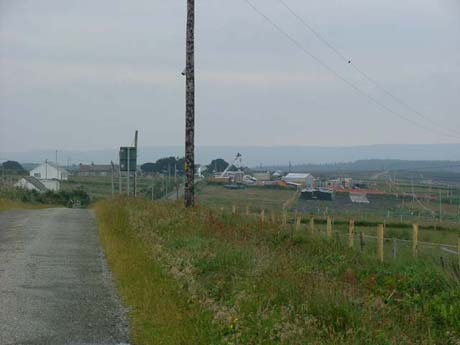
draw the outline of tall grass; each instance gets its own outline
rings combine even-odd
[[[152,203],[142,200],[118,199],[114,201],[101,201],[96,206],[102,241],[123,299],[130,309],[130,319],[135,344],[428,344],[460,344],[460,287],[458,281],[433,265],[419,261],[397,261],[381,264],[372,256],[349,249],[338,238],[328,239],[321,236],[310,236],[306,230],[296,232],[291,228],[241,216],[224,214],[207,208],[184,209],[180,204]]]

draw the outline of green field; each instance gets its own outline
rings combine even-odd
[[[388,253],[383,263],[378,261],[372,244],[368,238],[362,251],[357,240],[353,249],[348,248],[345,228],[335,223],[336,234],[329,239],[319,227],[311,234],[303,224],[300,229],[278,222],[262,221],[255,215],[249,217],[206,207],[185,210],[180,203],[153,203],[140,199],[118,199],[111,201],[101,201],[95,206],[102,240],[122,298],[128,308],[133,344],[370,344],[457,344],[460,340],[460,269],[455,261],[446,261],[443,267],[433,261],[413,258],[400,247],[401,253],[395,259]],[[367,233],[373,230],[363,228]]]
[[[221,208],[221,207],[230,208],[235,205],[242,209],[248,206],[253,210],[269,210],[278,211],[282,209],[284,204],[295,192],[295,190],[287,189],[271,189],[259,187],[252,187],[244,189],[236,190],[225,189],[223,186],[215,185],[200,184],[197,190],[197,195],[196,197],[199,203],[207,206]]]

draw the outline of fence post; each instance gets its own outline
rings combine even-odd
[[[328,216],[327,219],[327,230],[326,228],[327,233],[327,237],[331,238],[332,236],[332,221],[330,216]]]
[[[237,207],[235,206],[237,205],[233,205],[232,208],[232,214],[236,214]]]
[[[383,262],[384,260],[384,237],[384,229],[383,224],[379,224],[378,227],[378,256],[380,261]]]
[[[249,206],[246,206],[246,216],[249,216],[250,214],[250,210]]]
[[[458,257],[459,269],[460,267],[460,237],[459,235],[458,242]]]
[[[354,221],[351,217],[349,220],[348,230],[349,232],[349,248],[353,248],[354,246]]]
[[[418,224],[413,224],[413,243],[412,248],[413,256],[415,259],[418,255],[418,232],[419,228]]]
[[[395,237],[393,237],[393,251],[392,249],[393,255],[393,259],[396,259],[397,257],[397,241]]]
[[[360,247],[362,252],[364,249],[365,244],[363,232],[361,230],[360,233]]]
[[[313,235],[315,230],[315,221],[314,216],[311,216],[310,221],[309,229],[311,234]]]
[[[296,228],[295,226],[296,231],[300,231],[301,221],[301,216],[297,216],[296,223]]]
[[[283,214],[283,218],[282,222],[283,226],[286,226],[287,224],[287,213],[284,209]]]
[[[265,221],[265,210],[263,209],[260,214],[260,219],[263,224]]]

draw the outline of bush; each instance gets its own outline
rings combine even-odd
[[[0,197],[6,199],[19,201],[27,203],[55,205],[61,205],[69,207],[72,207],[78,203],[81,207],[87,207],[91,201],[90,196],[84,191],[80,189],[69,191],[61,191],[57,192],[49,191],[45,193],[39,193],[36,191],[31,191],[19,188],[7,188],[3,189],[0,189]]]

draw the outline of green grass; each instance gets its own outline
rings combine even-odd
[[[108,262],[115,275],[118,289],[123,298],[124,303],[129,307],[130,333],[134,344],[212,344],[214,335],[211,327],[211,313],[189,298],[185,292],[181,290],[180,283],[173,278],[155,258],[154,248],[142,241],[131,233],[131,227],[128,209],[124,207],[118,202],[113,208],[106,203],[99,203],[95,205],[99,227],[101,241],[105,250]]]
[[[295,191],[291,189],[274,189],[259,187],[251,187],[239,190],[235,190],[225,189],[223,186],[202,184],[197,191],[197,198],[200,203],[206,206],[216,207],[218,208],[223,207],[230,208],[234,205],[237,205],[242,208],[248,206],[255,210],[255,209],[259,210],[263,209],[270,210],[281,210],[285,202],[292,197]]]
[[[164,203],[151,203],[144,200],[118,199],[114,201],[101,201],[95,206],[103,243],[121,295],[129,310],[134,344],[386,344],[457,344],[460,340],[460,288],[458,278],[428,261],[405,258],[379,263],[373,251],[351,250],[338,236],[329,239],[318,233],[312,236],[304,229],[297,232],[290,228],[283,228],[280,224],[262,223],[258,219],[224,213],[204,207],[185,209],[180,204]]]

